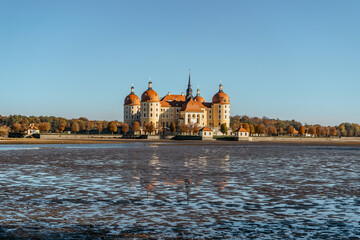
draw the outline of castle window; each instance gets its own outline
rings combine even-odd
[[[144,117],[146,117],[146,113],[144,113]]]
[[[151,113],[153,110],[151,107],[150,109]]]
[[[158,114],[156,112],[156,117],[158,117]]]
[[[126,119],[128,119],[128,116],[126,114]]]
[[[150,113],[150,117],[154,116],[152,115],[154,114]]]

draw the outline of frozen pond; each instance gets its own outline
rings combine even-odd
[[[131,239],[150,238],[203,239],[207,238],[270,239],[360,239],[360,147],[336,147],[246,144],[224,144],[130,143],[128,144],[72,145],[0,145],[0,239],[19,238],[56,239],[112,239],[127,237]]]

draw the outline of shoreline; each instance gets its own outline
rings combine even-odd
[[[360,146],[360,139],[332,138],[313,138],[309,139],[301,138],[289,138],[263,137],[258,138],[254,138],[250,141],[242,140],[244,141],[224,141],[220,140],[214,141],[182,140],[176,140],[162,139],[158,140],[150,139],[152,140],[144,139],[120,139],[108,138],[94,139],[90,138],[78,139],[0,139],[0,145],[5,145],[40,144],[38,145],[45,144],[114,144],[137,143],[152,143],[156,142],[184,145],[289,145],[324,146]]]

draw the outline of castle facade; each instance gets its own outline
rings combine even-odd
[[[141,95],[141,99],[134,93],[134,87],[131,87],[131,93],[124,99],[124,122],[130,125],[131,127],[136,120],[142,126],[146,123],[153,123],[157,129],[160,125],[165,129],[169,127],[172,122],[176,125],[183,123],[187,125],[197,125],[200,127],[207,127],[213,129],[219,129],[222,123],[230,127],[230,99],[227,94],[223,92],[223,87],[220,83],[218,92],[214,95],[211,102],[206,102],[204,98],[200,96],[200,90],[197,88],[197,95],[193,97],[190,74],[189,73],[188,87],[185,94],[175,95],[169,93],[160,99],[159,95],[152,87],[152,82],[149,81],[147,90]]]

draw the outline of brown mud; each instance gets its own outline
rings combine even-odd
[[[239,143],[207,143],[162,141],[158,142],[124,142],[113,144],[86,144],[0,145],[0,239],[193,239],[359,239],[360,233],[360,146],[322,146]]]

